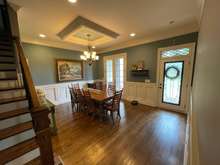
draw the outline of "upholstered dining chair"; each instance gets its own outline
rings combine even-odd
[[[113,123],[114,126],[114,118],[113,113],[116,112],[117,112],[117,114],[121,119],[120,112],[120,103],[123,91],[124,90],[120,90],[120,91],[115,92],[113,99],[112,98],[111,102],[106,102],[108,103],[104,104],[104,108],[108,113],[108,111],[110,112]]]

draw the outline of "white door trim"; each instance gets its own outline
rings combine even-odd
[[[115,68],[114,65],[115,67],[115,62],[114,58],[115,59],[119,57],[123,57],[125,61],[123,62],[125,62],[124,65],[124,88],[127,81],[127,53],[121,53],[119,54],[107,55],[103,57],[103,61],[104,75],[104,81],[106,81],[106,70],[105,61],[109,59],[113,60],[113,82],[115,81],[114,78]]]
[[[185,57],[179,57],[171,58],[177,60],[182,60],[188,58],[188,60],[190,63],[191,64],[189,70],[189,78],[187,91],[186,98],[187,96],[186,105],[185,111],[178,111],[176,112],[180,112],[187,113],[189,111],[190,93],[190,88],[192,80],[193,70],[194,57],[195,53],[195,49],[196,43],[186,43],[188,44],[184,44],[172,46],[161,48],[158,49],[157,54],[157,76],[156,82],[158,89],[159,89],[160,71],[160,61],[162,60],[161,57],[161,52],[167,50],[171,50],[186,47],[190,48],[190,52],[189,56]],[[158,92],[157,97],[158,95],[158,102],[157,104],[159,108],[159,103],[160,91],[161,90],[157,90]],[[169,56],[168,58],[164,58],[164,60],[169,59]],[[173,110],[171,111],[175,111],[176,110]]]

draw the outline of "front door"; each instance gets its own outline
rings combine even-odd
[[[189,98],[189,89],[191,77],[191,47],[180,46],[180,47],[173,49],[164,49],[160,52],[159,69],[159,82],[158,86],[159,90],[159,107],[162,108],[174,110],[179,111],[184,111],[186,110]]]

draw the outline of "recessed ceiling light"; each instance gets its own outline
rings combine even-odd
[[[93,46],[91,47],[94,49],[97,47]]]
[[[137,35],[135,33],[131,33],[130,36],[133,37]]]
[[[168,23],[170,24],[174,24],[175,22],[176,21],[172,20]]]
[[[39,34],[39,37],[44,38],[46,38],[46,35],[44,34]]]
[[[77,3],[77,0],[68,0],[68,2],[73,3]]]

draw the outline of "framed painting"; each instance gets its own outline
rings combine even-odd
[[[83,65],[82,61],[72,60],[68,60],[58,59],[56,60],[57,74],[57,78],[58,82],[72,81],[77,80],[82,80],[83,78]]]

